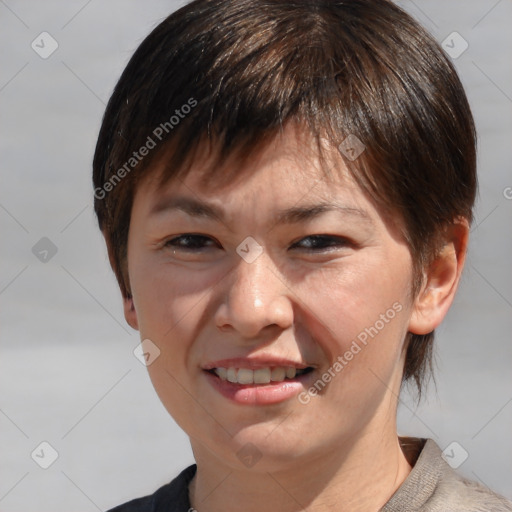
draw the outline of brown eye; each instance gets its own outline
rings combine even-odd
[[[170,240],[166,242],[165,247],[171,247],[175,249],[181,249],[191,251],[199,251],[206,248],[211,247],[211,243],[218,245],[214,240],[209,237],[203,235],[193,234],[184,234]]]
[[[345,247],[351,244],[347,239],[341,237],[337,237],[328,235],[312,235],[302,239],[298,242],[293,245],[292,248],[302,248],[308,251],[314,251],[321,252],[327,249],[332,248],[336,248]]]

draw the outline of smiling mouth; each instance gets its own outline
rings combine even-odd
[[[223,367],[214,368],[206,371],[216,376],[222,381],[227,381],[236,384],[246,385],[249,384],[262,384],[279,383],[288,380],[292,380],[299,376],[307,374],[314,370],[311,366],[303,369],[299,369],[294,367],[277,366],[275,367],[267,367],[255,369],[230,367],[227,368]]]

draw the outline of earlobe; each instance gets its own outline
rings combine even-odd
[[[127,322],[133,329],[137,330],[139,329],[137,315],[132,296],[128,297],[124,297],[123,299],[124,315]]]
[[[464,264],[469,234],[469,224],[467,219],[459,218],[447,229],[444,238],[445,242],[440,252],[425,271],[423,285],[414,302],[408,331],[415,334],[427,334],[431,332],[441,323],[452,303],[457,290]]]
[[[135,308],[133,299],[131,295],[123,297],[123,305],[124,315],[127,322],[134,330],[139,330],[138,324],[137,315]],[[112,269],[115,271],[116,267],[116,261],[114,256],[114,252],[111,245],[110,240],[104,230],[103,235],[106,243],[109,260]],[[123,286],[121,286],[121,292],[124,296]]]

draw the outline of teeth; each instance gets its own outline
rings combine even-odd
[[[233,383],[237,383],[237,373],[235,368],[230,367],[230,368],[227,369],[227,379],[228,381]]]
[[[266,384],[270,383],[271,379],[271,370],[268,368],[261,368],[263,369],[258,369],[253,372],[254,376],[254,383],[261,384]]]
[[[221,379],[222,380],[227,380],[227,369],[225,368],[219,368],[215,370],[217,374]]]
[[[282,381],[285,379],[286,375],[286,369],[282,367],[277,367],[272,369],[271,376],[271,380],[274,381]]]
[[[252,384],[254,381],[254,373],[252,370],[248,369],[239,369],[238,372],[238,379],[237,379],[239,384]]]
[[[286,370],[286,376],[288,379],[292,379],[295,378],[296,374],[296,369],[293,367],[288,367]]]
[[[305,370],[298,370],[294,367],[273,367],[261,368],[254,370],[246,368],[240,368],[238,369],[234,367],[224,368],[220,367],[214,369],[215,374],[222,380],[240,384],[267,384],[271,382],[281,382],[287,379],[292,379],[299,375],[303,374]]]

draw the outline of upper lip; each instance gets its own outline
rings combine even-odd
[[[205,364],[201,367],[205,370],[211,370],[217,368],[227,368],[231,367],[238,368],[255,369],[271,367],[292,367],[298,369],[303,369],[313,366],[308,364],[284,358],[266,356],[254,357],[247,358],[231,358],[219,360]]]

